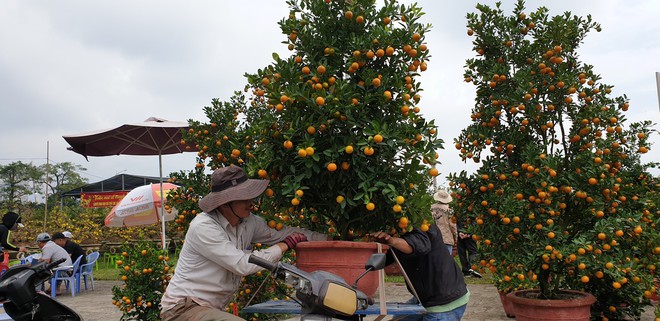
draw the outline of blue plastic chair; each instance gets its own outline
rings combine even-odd
[[[94,291],[94,282],[93,271],[100,254],[100,253],[96,251],[87,255],[86,259],[87,263],[79,266],[80,268],[77,273],[77,285],[79,290],[82,290],[81,283],[81,278],[84,283],[85,289],[88,290],[87,281],[88,276],[91,282],[91,287]]]
[[[72,297],[79,291],[77,279],[78,275],[79,266],[82,256],[80,256],[76,260],[72,266],[56,267],[58,268],[53,269],[53,275],[50,280],[51,288],[51,297],[56,297],[57,283],[59,281],[65,282],[66,288],[68,292],[70,290]],[[70,276],[68,272],[72,272]]]

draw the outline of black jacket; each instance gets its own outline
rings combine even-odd
[[[80,245],[68,239],[63,248],[70,254],[73,263],[74,262],[78,259],[78,257],[82,256],[82,258],[79,264],[82,265],[87,263],[86,258],[85,252]]]
[[[448,304],[464,296],[468,291],[463,275],[460,268],[449,253],[442,239],[441,232],[435,224],[431,224],[428,232],[423,232],[417,228],[401,237],[413,248],[413,253],[407,255],[395,249],[396,254],[418,295],[423,306],[429,307]],[[388,258],[388,263],[395,262],[390,252]]]
[[[13,229],[16,224],[21,222],[20,216],[13,212],[7,212],[2,219],[2,223],[0,226],[0,244],[3,250],[10,250],[17,251],[20,249],[9,242],[10,230]]]

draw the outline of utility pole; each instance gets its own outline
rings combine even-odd
[[[49,172],[49,141],[47,141],[47,156],[46,160],[47,160],[46,164],[45,179],[44,193],[45,197],[44,201],[45,203],[45,207],[44,205],[45,210],[44,215],[43,232],[46,232],[46,226],[48,210],[48,194]]]
[[[656,76],[656,80],[658,96],[659,107],[660,109],[660,72],[656,72],[655,74]]]

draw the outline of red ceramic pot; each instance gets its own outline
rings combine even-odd
[[[515,318],[513,303],[508,299],[507,294],[507,293],[499,291],[498,292],[498,293],[506,315],[509,318]]]
[[[318,270],[323,270],[337,275],[343,278],[349,285],[353,284],[357,277],[365,271],[365,265],[371,255],[378,252],[378,243],[341,241],[313,241],[296,244],[296,266],[301,269],[307,272],[312,272]],[[372,298],[376,293],[378,289],[378,272],[370,272],[358,282],[358,289]],[[382,244],[383,254],[390,248]]]
[[[507,297],[513,304],[515,317],[517,321],[590,321],[590,307],[597,300],[594,296],[585,292],[570,290],[563,290],[562,293],[573,295],[573,298],[568,299],[551,300],[528,298],[539,292],[539,290],[522,290],[509,293]]]

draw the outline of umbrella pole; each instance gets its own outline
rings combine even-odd
[[[166,240],[165,233],[165,227],[166,229],[165,220],[165,207],[163,189],[163,184],[162,161],[162,154],[160,150],[159,153],[159,173],[160,189],[161,209],[160,213],[161,213],[160,217],[161,223],[161,238],[163,250],[165,253],[166,249],[166,245],[165,240]]]

